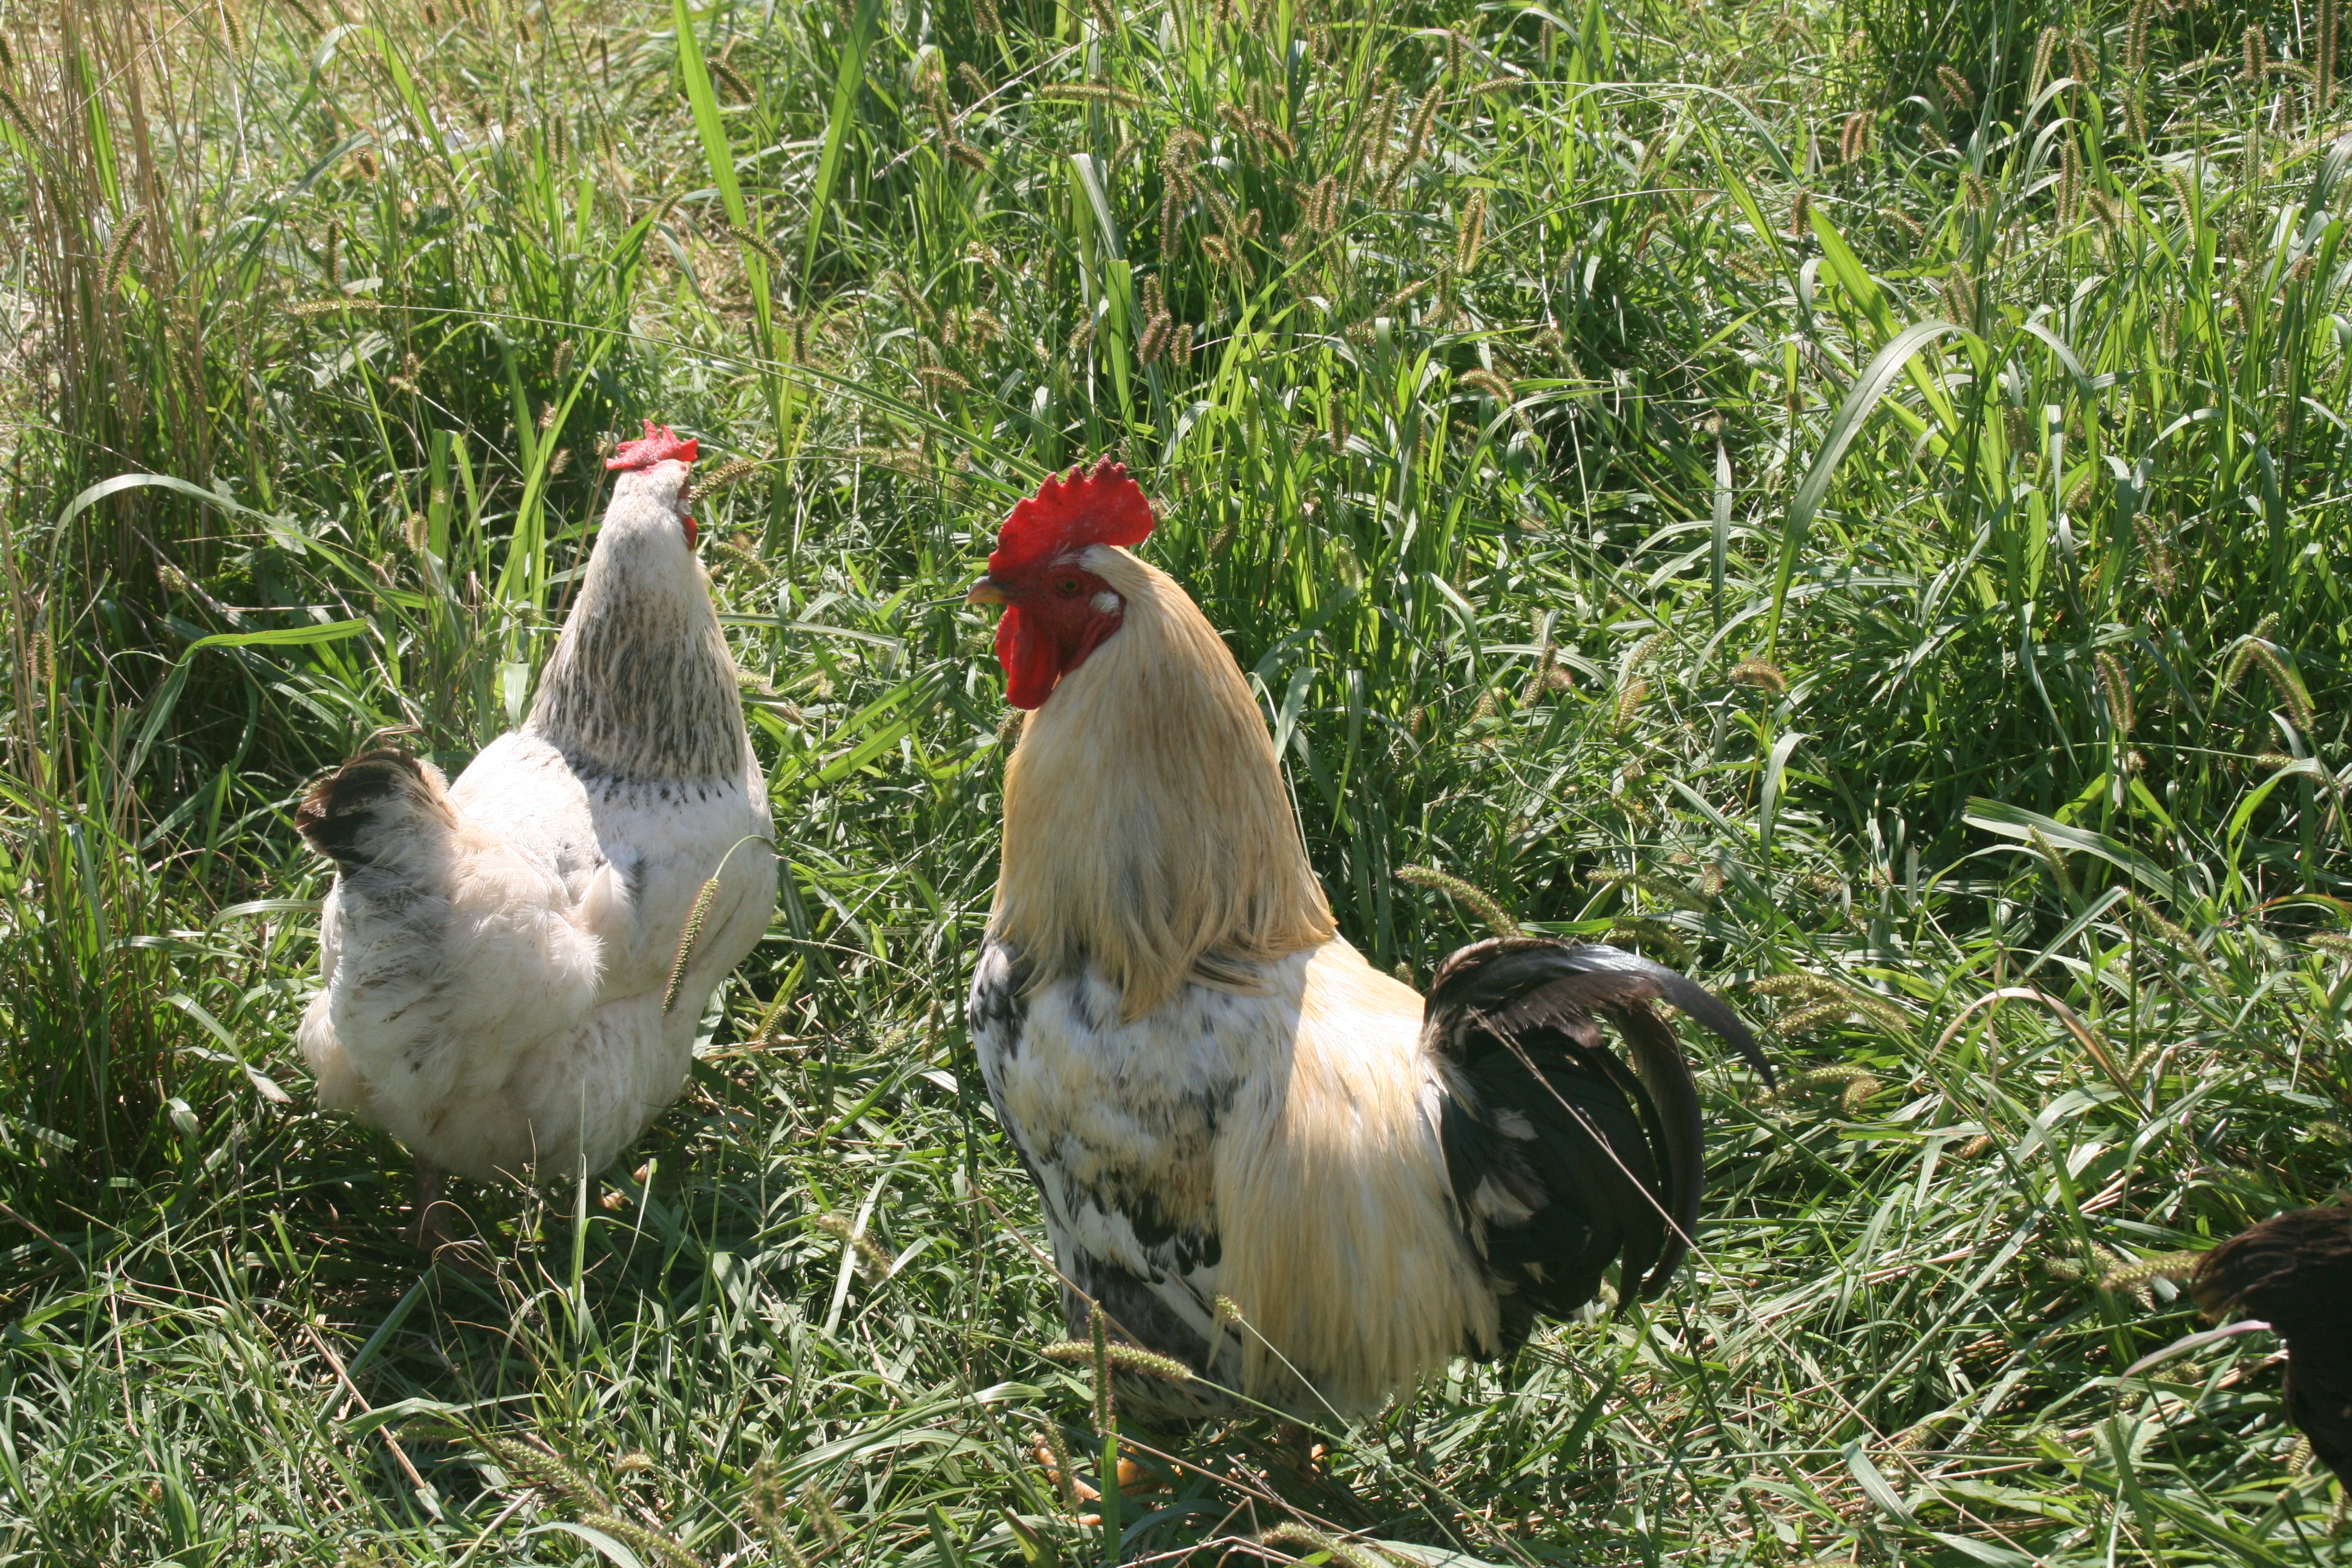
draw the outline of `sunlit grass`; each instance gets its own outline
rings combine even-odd
[[[2336,1190],[2352,1166],[2345,817],[2347,121],[2316,11],[2006,5],[1323,9],[835,4],[704,9],[272,0],[136,14],[75,4],[1,16],[0,206],[10,226],[5,399],[8,755],[0,773],[0,1136],[6,1330],[0,1341],[0,1540],[26,1562],[1077,1563],[1257,1541],[1277,1561],[1352,1536],[1510,1562],[2334,1563],[2336,1488],[2296,1450],[2262,1335],[2123,1380],[2131,1361],[2194,1326],[2173,1255]],[[1199,597],[1259,690],[1345,932],[1420,979],[1485,918],[1412,865],[1466,879],[1533,929],[1634,942],[1723,986],[1791,1071],[1778,1098],[1709,1072],[1712,1186],[1696,1261],[1650,1309],[1557,1329],[1333,1444],[1318,1480],[1251,1428],[1153,1439],[1173,1489],[1099,1501],[1093,1372],[1037,1354],[1061,1333],[1034,1206],[970,1073],[960,1003],[992,880],[1003,709],[982,622],[953,605],[1007,505],[1048,469],[1117,451],[1165,509],[1148,552]],[[600,505],[598,441],[651,414],[751,464],[698,506],[792,868],[772,936],[720,996],[689,1093],[623,1165],[541,1195],[470,1194],[487,1264],[426,1269],[401,1239],[404,1155],[311,1110],[289,1032],[309,991],[320,875],[287,818],[310,777],[384,730],[457,766],[522,711]]]

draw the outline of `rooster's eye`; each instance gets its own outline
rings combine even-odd
[[[1074,575],[1055,578],[1051,584],[1052,590],[1058,595],[1065,598],[1076,598],[1084,592],[1084,581]]]

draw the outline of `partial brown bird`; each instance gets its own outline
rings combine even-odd
[[[2226,1241],[2203,1256],[2189,1285],[2198,1306],[2215,1317],[2239,1310],[2267,1324],[2284,1341],[2286,1355],[2283,1396],[2288,1420],[2309,1439],[2315,1456],[2348,1484],[2352,1484],[2352,1205],[2285,1212]]]

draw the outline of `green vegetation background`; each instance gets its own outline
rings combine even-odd
[[[1340,1532],[1506,1563],[2336,1563],[2337,1494],[2281,1422],[2273,1342],[2254,1334],[2127,1378],[2126,1364],[2194,1327],[2175,1255],[2338,1188],[2352,1155],[2347,879],[2347,164],[2335,3],[1622,4],[819,0],[675,8],[583,0],[218,0],[147,5],[0,7],[5,758],[0,794],[0,1554],[29,1563],[1054,1563],[1327,1555]],[[1166,510],[1148,551],[1202,600],[1260,691],[1345,932],[1420,977],[1481,924],[1423,865],[1483,888],[1537,929],[1620,940],[1704,974],[1769,1030],[1791,1081],[1775,1100],[1699,1038],[1715,1156],[1702,1254],[1651,1308],[1562,1326],[1332,1444],[1324,1480],[1285,1475],[1263,1432],[1196,1434],[1171,1491],[1080,1501],[1099,1439],[1091,1367],[1039,1354],[1059,1333],[1034,1205],[974,1092],[960,1001],[992,883],[1004,710],[982,621],[951,605],[1007,506],[1048,468],[1119,453]],[[289,824],[309,779],[388,730],[454,769],[523,710],[600,509],[599,442],[649,414],[702,438],[706,546],[792,865],[772,935],[720,995],[690,1089],[632,1163],[538,1196],[468,1194],[495,1267],[432,1269],[404,1245],[405,1154],[311,1108],[292,1046],[325,879]]]

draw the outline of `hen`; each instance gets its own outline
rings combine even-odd
[[[1703,1172],[1698,1094],[1657,999],[1694,1015],[1770,1076],[1748,1030],[1708,993],[1669,969],[1605,946],[1532,940],[1483,942],[1445,961],[1427,1002],[1341,940],[1304,850],[1264,719],[1218,634],[1172,579],[1129,552],[1153,527],[1148,502],[1123,469],[1107,463],[1016,506],[969,602],[1003,605],[995,642],[1013,704],[1030,711],[1005,774],[1002,873],[969,1004],[977,1058],[999,1120],[1040,1192],[1074,1333],[1098,1303],[1112,1333],[1183,1363],[1186,1382],[1125,1378],[1121,1395],[1136,1414],[1174,1420],[1258,1406],[1303,1420],[1368,1414],[1464,1353],[1487,1359],[1514,1352],[1537,1322],[1592,1301],[1612,1265],[1624,1298],[1656,1292],[1685,1254],[1698,1215]],[[1600,1019],[1626,1037],[1630,1062],[1605,1047]]]
[[[323,1108],[348,1111],[398,1136],[417,1159],[419,1243],[446,1237],[437,1205],[445,1172],[477,1179],[599,1170],[635,1140],[683,1087],[698,1022],[714,987],[759,942],[777,889],[766,787],[748,740],[736,683],[682,498],[698,446],[646,423],[645,439],[623,444],[608,466],[619,474],[574,605],[523,727],[491,742],[450,786],[430,763],[383,749],[356,756],[312,788],[296,813],[300,833],[337,868],[320,926],[322,984],[298,1032]],[[669,1006],[664,995],[700,889],[719,878]]]

